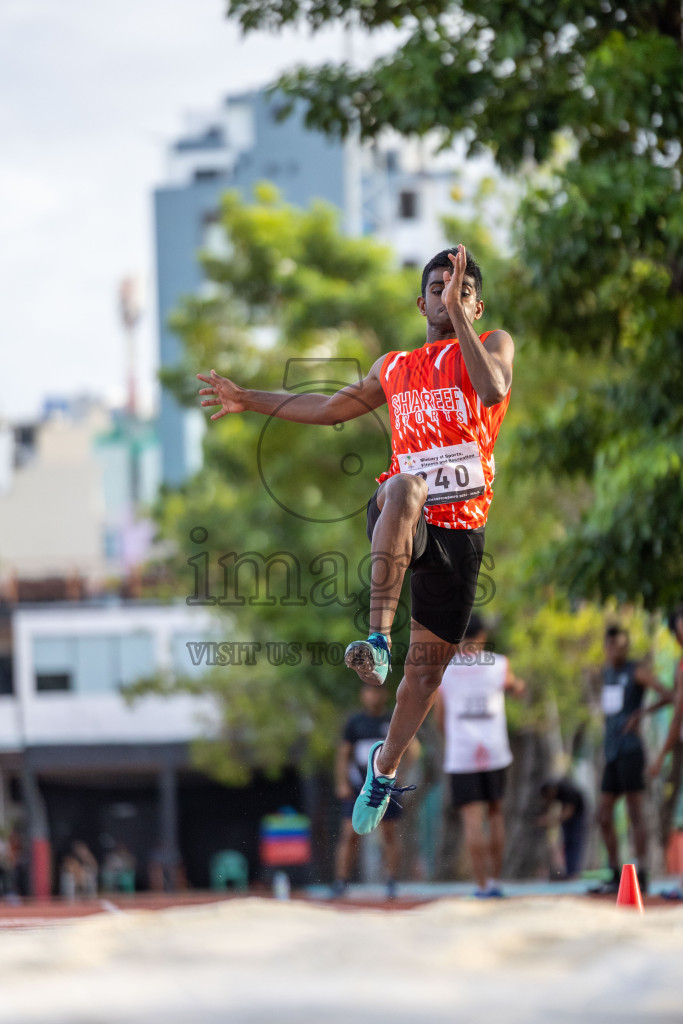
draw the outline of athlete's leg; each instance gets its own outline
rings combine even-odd
[[[664,799],[661,806],[660,817],[660,839],[662,846],[666,849],[671,835],[674,813],[677,807],[681,783],[681,777],[683,765],[683,743],[679,740],[674,747],[669,774],[664,786]]]
[[[488,802],[489,843],[492,878],[496,880],[501,879],[504,855],[505,835],[504,818],[502,800],[496,800]]]
[[[648,835],[645,816],[645,795],[643,791],[633,791],[624,793],[626,799],[628,814],[632,829],[634,845],[639,871],[647,871],[648,841]]]
[[[376,758],[376,767],[383,776],[392,776],[397,770],[400,760],[433,704],[446,667],[455,653],[456,646],[448,643],[412,619],[411,624],[410,643],[405,662],[405,673],[397,691],[396,702],[386,738]]]
[[[397,880],[400,869],[401,845],[396,820],[386,820],[386,818],[381,821],[381,831],[384,853],[384,865],[387,879],[392,880]]]
[[[404,577],[412,556],[413,540],[427,495],[427,483],[420,477],[408,474],[399,474],[390,478],[380,487],[376,499],[380,513],[372,534],[371,554],[370,633],[378,632],[390,637],[394,617],[399,600]]]
[[[603,840],[607,850],[609,866],[613,869],[618,869],[618,842],[614,824],[614,807],[616,799],[616,795],[612,793],[601,792],[598,808],[598,820]]]
[[[489,868],[489,845],[484,828],[484,815],[485,803],[480,801],[463,804],[460,809],[463,823],[465,844],[472,866],[473,873],[479,890],[483,892],[486,888]]]
[[[335,876],[338,881],[348,882],[358,853],[359,837],[353,830],[350,817],[342,820],[342,830],[338,842],[335,858]]]

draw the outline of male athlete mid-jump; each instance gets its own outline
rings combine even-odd
[[[438,253],[425,266],[417,305],[427,327],[425,344],[414,351],[391,352],[378,358],[360,385],[348,386],[331,395],[309,393],[298,395],[296,402],[282,402],[282,394],[244,389],[214,372],[196,375],[209,386],[201,389],[202,406],[222,406],[211,419],[248,410],[296,422],[329,425],[347,421],[388,402],[391,420],[392,460],[368,506],[368,533],[372,547],[369,637],[350,643],[344,660],[364,682],[382,685],[390,665],[391,629],[406,569],[411,568],[411,632],[404,672],[386,739],[371,748],[365,783],[353,809],[353,827],[360,835],[372,831],[380,822],[397,787],[396,774],[400,760],[432,706],[444,672],[464,634],[474,603],[494,474],[493,448],[509,402],[514,344],[508,332],[496,330],[477,335],[473,326],[484,311],[481,270],[462,245]]]

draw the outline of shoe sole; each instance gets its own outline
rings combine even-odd
[[[356,642],[352,644],[347,648],[344,659],[346,666],[355,671],[363,682],[371,685],[380,686],[384,684],[384,679],[379,678],[373,657],[367,645]]]

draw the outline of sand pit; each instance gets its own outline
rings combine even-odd
[[[579,900],[523,899],[483,904],[459,900],[444,900],[410,911],[346,910],[303,903],[246,898],[200,907],[106,915],[48,928],[0,934],[0,1021],[6,1024],[257,1024],[274,1021],[295,1024],[439,1022],[606,1022],[681,1021],[683,1017],[683,909],[648,910],[645,915]]]

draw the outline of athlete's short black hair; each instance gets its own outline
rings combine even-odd
[[[457,255],[457,246],[442,251],[436,254],[425,266],[422,273],[421,290],[422,296],[425,297],[428,278],[432,270],[443,267],[449,269],[453,268],[451,262],[448,258],[449,254]],[[482,292],[482,277],[481,270],[470,252],[467,250],[467,260],[465,273],[473,279],[475,286],[476,299],[480,301]]]
[[[464,635],[464,639],[471,639],[483,631],[486,631],[486,625],[479,613],[473,612],[466,628]]]

